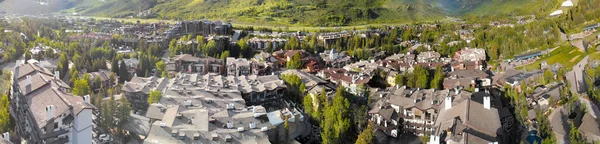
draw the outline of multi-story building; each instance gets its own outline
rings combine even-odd
[[[235,76],[248,75],[252,74],[252,66],[254,65],[253,62],[246,60],[248,59],[243,58],[239,58],[237,59],[232,57],[228,57],[226,61],[227,65],[227,75],[230,76]]]
[[[361,89],[361,87],[366,85],[371,79],[372,77],[366,73],[361,72],[350,71],[345,69],[339,68],[330,68],[319,71],[317,75],[326,80],[328,80],[338,85],[340,85],[348,90],[348,92],[358,95],[362,95],[365,89]]]
[[[232,33],[233,32],[233,28],[231,24],[229,23],[223,23],[219,21],[213,22],[206,20],[196,21],[198,20],[192,20],[188,21],[181,21],[177,23],[173,26],[166,32],[167,38],[174,37],[178,35],[196,35],[207,36],[212,34],[221,35],[227,35]]]
[[[448,144],[469,143],[489,143],[508,142],[503,140],[509,132],[505,131],[506,126],[501,121],[501,116],[500,109],[505,109],[506,113],[511,113],[505,108],[496,109],[502,105],[495,105],[496,101],[492,100],[486,89],[486,92],[475,92],[470,99],[466,99],[461,101],[455,98],[450,97],[446,97],[444,101],[444,107],[439,110],[439,114],[432,128],[434,130],[429,134],[431,135],[429,143],[432,144],[440,144],[444,143]]]
[[[13,85],[11,86],[10,105],[10,112],[15,121],[15,129],[16,133],[29,143],[92,143],[92,131],[93,127],[92,116],[92,112],[95,108],[89,102],[89,96],[83,97],[74,96],[68,92],[70,88],[68,85],[58,78],[58,72],[52,73],[48,70],[32,64],[17,65],[13,73]]]
[[[95,89],[100,89],[101,87],[108,88],[115,86],[118,80],[116,79],[116,75],[114,79],[112,79],[110,78],[111,72],[107,70],[98,70],[100,71],[88,73],[90,74],[90,80],[91,80],[93,84],[89,86],[91,87],[91,89],[97,90]],[[97,77],[100,81],[99,85],[98,83],[97,85],[95,81]]]
[[[417,62],[421,63],[438,62],[440,60],[441,56],[438,52],[432,51],[426,51],[428,52],[423,52],[418,54],[417,58]]]
[[[206,58],[203,58],[195,57],[189,54],[181,54],[183,55],[178,55],[173,58],[168,62],[167,61],[166,67],[167,71],[172,72],[195,73],[199,73],[203,74],[212,73],[225,74],[224,64],[223,60],[210,57]]]
[[[487,86],[491,85],[491,81],[492,80],[488,79],[489,75],[483,71],[479,70],[459,70],[455,71],[452,71],[447,73],[447,77],[444,79],[443,83],[443,87],[446,89],[450,89],[458,87],[466,88],[470,87]]]
[[[127,99],[132,105],[133,109],[137,111],[145,111],[148,107],[148,98],[151,91],[154,90],[164,91],[169,80],[165,78],[151,77],[146,77],[148,78],[134,76],[130,81],[124,83],[121,89],[124,93]]]
[[[169,88],[165,89],[165,96],[158,103],[151,106],[146,114],[150,119],[150,128],[144,143],[228,143],[235,144],[258,143],[262,144],[281,143],[283,131],[283,124],[286,117],[289,122],[289,134],[290,139],[303,135],[312,129],[309,121],[304,121],[304,117],[300,111],[296,109],[271,110],[271,112],[261,105],[268,101],[278,100],[283,94],[285,86],[278,76],[224,76],[213,74],[183,74],[175,78]]]
[[[278,38],[267,39],[259,38],[258,38],[255,37],[248,40],[247,43],[253,50],[265,50],[268,48],[269,44],[271,45],[271,49],[274,50],[278,50],[282,48],[287,42],[287,40]]]
[[[131,77],[132,76],[136,73],[137,73],[137,69],[139,64],[139,60],[136,58],[131,58],[127,59],[124,59],[120,62],[125,62],[126,67],[127,65],[127,70]]]
[[[461,50],[456,52],[456,53],[454,56],[454,60],[459,62],[468,61],[486,61],[486,52],[484,49],[478,48],[465,48]]]
[[[371,121],[375,122],[376,128],[381,130],[390,136],[397,137],[400,131],[410,132],[420,136],[429,134],[433,132],[433,126],[437,119],[440,109],[449,104],[450,106],[458,102],[463,101],[470,98],[471,93],[465,91],[455,90],[452,91],[446,90],[437,91],[433,89],[427,89],[423,90],[419,89],[408,89],[405,87],[398,87],[396,88],[392,88],[386,97],[377,102],[377,106],[370,110]],[[454,102],[446,104],[444,102],[447,98],[454,99]]]
[[[325,52],[320,54],[321,58],[325,61],[326,66],[336,68],[340,68],[353,62],[352,57],[347,54],[346,52],[342,52],[338,53],[335,49],[331,49],[333,50],[327,51]]]

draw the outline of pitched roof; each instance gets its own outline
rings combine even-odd
[[[497,135],[496,132],[501,126],[498,110],[495,108],[485,109],[482,104],[481,104],[472,100],[466,100],[453,106],[449,109],[442,109],[435,123],[436,131],[434,131],[435,134],[439,134],[447,128],[454,128],[452,134],[456,134],[452,136],[447,137],[451,139],[455,138],[454,142],[455,141],[461,141],[464,143],[477,143],[485,141],[485,143],[498,141],[495,139]],[[462,137],[457,134],[462,133]]]
[[[600,139],[600,128],[598,122],[599,121],[590,114],[591,113],[587,113],[583,116],[582,121],[582,122],[579,128],[581,132],[585,137],[588,141],[599,141]]]

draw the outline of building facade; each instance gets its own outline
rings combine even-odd
[[[68,92],[70,87],[56,76],[51,74],[48,70],[32,64],[23,64],[16,67],[13,73],[13,85],[11,86],[10,103],[10,111],[11,115],[15,120],[15,131],[28,143],[92,143],[92,133],[94,125],[92,121],[92,111],[96,108],[89,103],[90,98],[74,96]]]

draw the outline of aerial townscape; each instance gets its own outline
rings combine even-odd
[[[0,144],[322,144],[600,144],[600,14],[600,0],[317,0],[227,0],[0,0]]]

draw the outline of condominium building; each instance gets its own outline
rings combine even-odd
[[[48,70],[33,64],[21,64],[16,66],[13,75],[13,85],[11,86],[10,103],[10,112],[15,121],[15,130],[18,135],[28,143],[92,143],[92,131],[93,127],[92,116],[92,111],[96,108],[89,103],[89,96],[84,97],[74,96],[68,92],[70,88],[68,85],[58,78],[59,72],[52,73]]]

